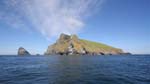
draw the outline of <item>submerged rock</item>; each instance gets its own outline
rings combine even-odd
[[[21,46],[18,50],[18,55],[22,56],[25,55],[30,55],[30,54],[27,50],[22,47]]]
[[[61,34],[58,40],[54,44],[49,46],[45,54],[46,55],[55,55],[53,54],[60,55],[119,55],[125,53],[122,50],[122,49],[115,48],[111,46],[109,46],[105,44],[95,42],[81,39],[79,39],[77,35],[71,35]]]

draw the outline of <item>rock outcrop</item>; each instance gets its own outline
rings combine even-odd
[[[30,55],[30,54],[27,50],[22,47],[21,46],[18,50],[18,55],[22,56],[25,55]]]
[[[124,54],[124,52],[120,49],[116,48],[100,43],[90,41],[86,40],[80,39],[75,35],[71,35],[61,34],[58,40],[54,44],[49,46],[45,54],[48,55],[56,55],[54,54],[59,55],[115,55]]]

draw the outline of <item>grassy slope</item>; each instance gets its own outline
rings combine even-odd
[[[93,52],[104,51],[104,52],[107,51],[113,51],[111,50],[115,51],[119,51],[120,49],[115,48],[104,44],[91,41],[80,39],[80,40],[83,44],[85,48],[89,51]]]

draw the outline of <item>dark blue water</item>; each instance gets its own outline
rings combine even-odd
[[[146,56],[142,55],[144,56],[48,56],[50,57],[44,56],[29,56],[25,57],[11,56],[0,56],[0,84],[150,84],[150,56]]]

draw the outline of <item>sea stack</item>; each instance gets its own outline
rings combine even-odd
[[[78,36],[76,35],[71,35],[61,34],[59,38],[56,42],[56,43],[53,44],[49,46],[45,54],[46,55],[119,55],[124,54],[123,50],[121,49],[106,45],[106,44],[95,42],[91,41],[78,38]]]
[[[30,54],[27,50],[22,47],[21,46],[18,50],[18,54],[19,56],[30,55]]]

